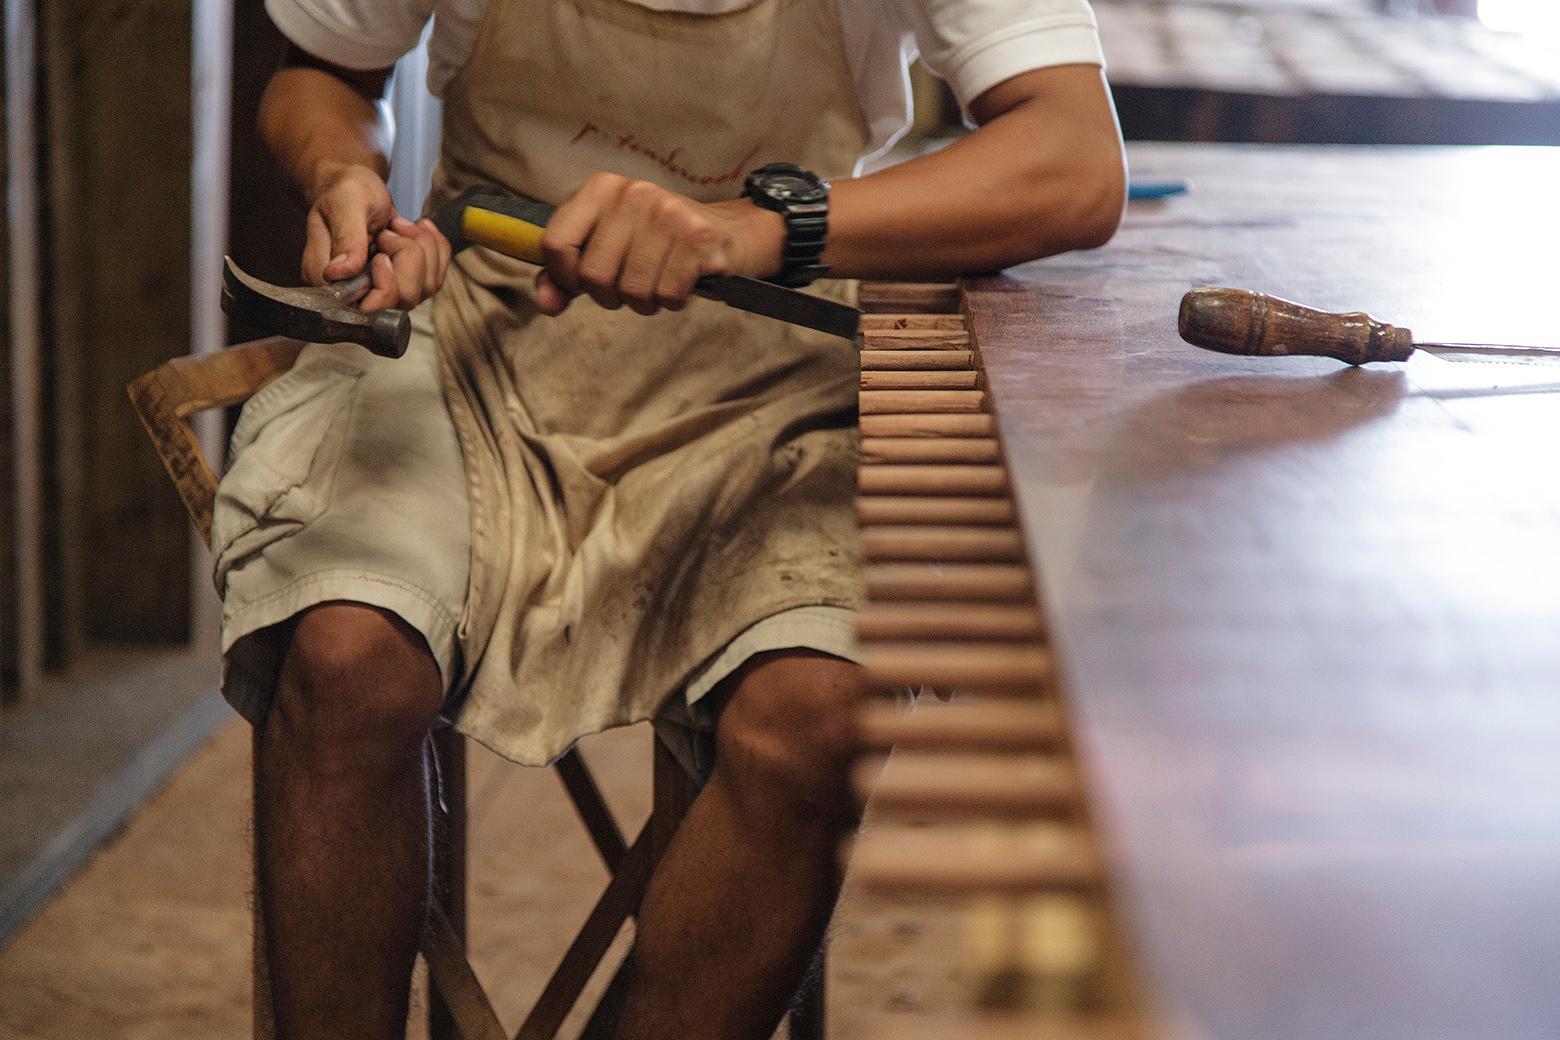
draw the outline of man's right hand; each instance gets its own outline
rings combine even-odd
[[[373,169],[364,165],[337,164],[322,171],[312,191],[302,269],[304,279],[314,286],[353,277],[368,263],[370,241],[379,246],[371,265],[372,289],[358,304],[364,312],[393,306],[409,310],[433,295],[442,283],[451,255],[451,245],[429,220],[411,221],[397,214],[384,179]]]

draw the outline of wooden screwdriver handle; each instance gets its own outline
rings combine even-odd
[[[1182,338],[1191,344],[1224,353],[1247,356],[1330,356],[1353,366],[1376,361],[1406,361],[1414,350],[1411,331],[1376,321],[1363,312],[1328,313],[1253,291],[1225,288],[1199,288],[1185,294],[1179,311],[1179,331]]]

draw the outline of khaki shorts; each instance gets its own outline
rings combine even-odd
[[[227,470],[215,501],[212,535],[216,584],[222,596],[223,694],[251,723],[263,720],[273,696],[283,646],[273,627],[324,601],[350,601],[393,612],[422,635],[439,668],[449,697],[446,710],[459,724],[460,653],[457,632],[468,585],[470,522],[463,462],[441,387],[429,303],[414,311],[411,346],[403,359],[381,359],[352,344],[306,346],[294,367],[249,400],[233,433]],[[803,647],[857,661],[853,611],[816,605],[788,610],[752,625],[690,676],[681,696],[672,696],[655,721],[658,732],[692,773],[706,770],[713,713],[703,707],[703,697],[756,653]]]

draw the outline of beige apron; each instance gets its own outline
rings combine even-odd
[[[459,255],[435,304],[447,396],[466,465],[472,518],[471,586],[460,628],[464,688],[457,721],[463,731],[518,762],[547,762],[590,731],[648,718],[703,663],[754,622],[805,604],[853,607],[860,601],[860,543],[853,513],[857,352],[846,342],[696,299],[685,311],[646,318],[578,299],[556,320],[535,314],[530,293],[536,268],[477,248]],[[842,46],[836,0],[760,0],[737,13],[713,16],[655,12],[624,0],[490,0],[471,59],[446,91],[444,149],[429,207],[474,184],[499,184],[557,204],[600,169],[649,180],[706,202],[738,196],[745,172],[767,162],[792,160],[828,176],[848,176],[868,139]]]

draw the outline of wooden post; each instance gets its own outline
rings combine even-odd
[[[464,738],[451,727],[442,727],[434,732],[431,740],[437,768],[434,792],[434,899],[443,910],[463,946],[466,942],[467,851],[467,764]],[[450,1009],[436,988],[431,988],[428,1001],[429,1040],[453,1040],[460,1034]]]
[[[11,483],[7,489],[12,569],[10,631],[5,634],[9,694],[0,689],[0,700],[24,697],[37,680],[43,664],[44,633],[41,517],[42,510],[40,345],[37,152],[35,119],[36,21],[33,0],[5,0],[6,214],[7,227],[9,396]]]

